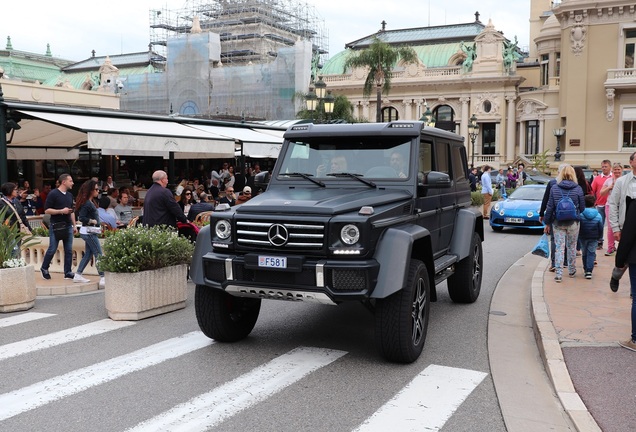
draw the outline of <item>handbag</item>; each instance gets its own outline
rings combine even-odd
[[[56,240],[61,240],[66,236],[68,235],[67,224],[67,223],[63,221],[61,222],[50,223],[50,228],[53,230],[54,234]]]
[[[532,251],[532,254],[540,256],[544,258],[548,258],[549,256],[549,240],[547,234],[544,233],[537,244]]]
[[[32,234],[30,229],[23,223],[21,218],[17,211],[13,205],[9,200],[5,199],[2,200],[11,208],[15,215],[19,224],[20,229],[20,233],[21,232],[25,234],[30,235]]]
[[[101,234],[102,232],[102,227],[100,226],[87,226],[86,228],[86,232],[90,234]]]

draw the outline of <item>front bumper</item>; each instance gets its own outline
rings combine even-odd
[[[233,255],[210,252],[203,256],[204,284],[217,289],[222,289],[235,296],[335,304],[345,301],[368,299],[377,282],[379,263],[375,260],[341,260],[317,259],[304,256],[286,255],[289,265],[287,269],[277,269],[258,267],[258,254]]]

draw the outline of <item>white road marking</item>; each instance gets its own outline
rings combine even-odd
[[[130,321],[113,321],[109,319],[102,320],[68,329],[21,341],[0,346],[0,360],[2,360],[24,354],[78,340],[110,331],[119,329],[136,324]]]
[[[0,328],[6,327],[23,323],[52,316],[55,316],[55,314],[41,313],[34,312],[26,313],[10,317],[0,319]]]
[[[446,422],[469,395],[488,374],[482,372],[434,365],[430,365],[416,377],[393,398],[384,405],[354,431],[359,432],[372,432],[393,430],[402,432],[411,431],[437,431],[443,427]]]
[[[130,353],[83,368],[10,392],[0,395],[0,421],[10,418],[19,414],[110,381],[131,373],[208,346],[215,343],[198,331],[167,340]]]
[[[209,392],[198,396],[136,426],[128,431],[168,431],[172,432],[183,431],[204,431],[218,424],[241,411],[271,396],[316,370],[333,362],[347,353],[343,351],[306,347],[299,347]]]

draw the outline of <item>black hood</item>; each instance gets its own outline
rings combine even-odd
[[[369,189],[320,188],[282,189],[271,189],[264,193],[235,208],[237,213],[245,213],[268,214],[281,213],[284,208],[285,213],[333,215],[356,210],[363,206],[378,206],[386,204],[407,201],[412,198],[412,194],[403,190]]]

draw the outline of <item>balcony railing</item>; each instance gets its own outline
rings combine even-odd
[[[607,69],[607,78],[605,83],[605,87],[620,88],[636,88],[636,68],[627,68],[623,69]]]
[[[428,68],[420,71],[420,76],[437,80],[442,79],[454,79],[462,75],[462,66],[451,66],[453,67],[433,68]],[[332,84],[345,83],[353,81],[364,81],[366,74],[360,79],[356,78],[351,74],[343,74],[339,75],[327,75],[321,76],[326,83]],[[393,80],[410,79],[409,74],[406,70],[391,72],[391,79]]]

